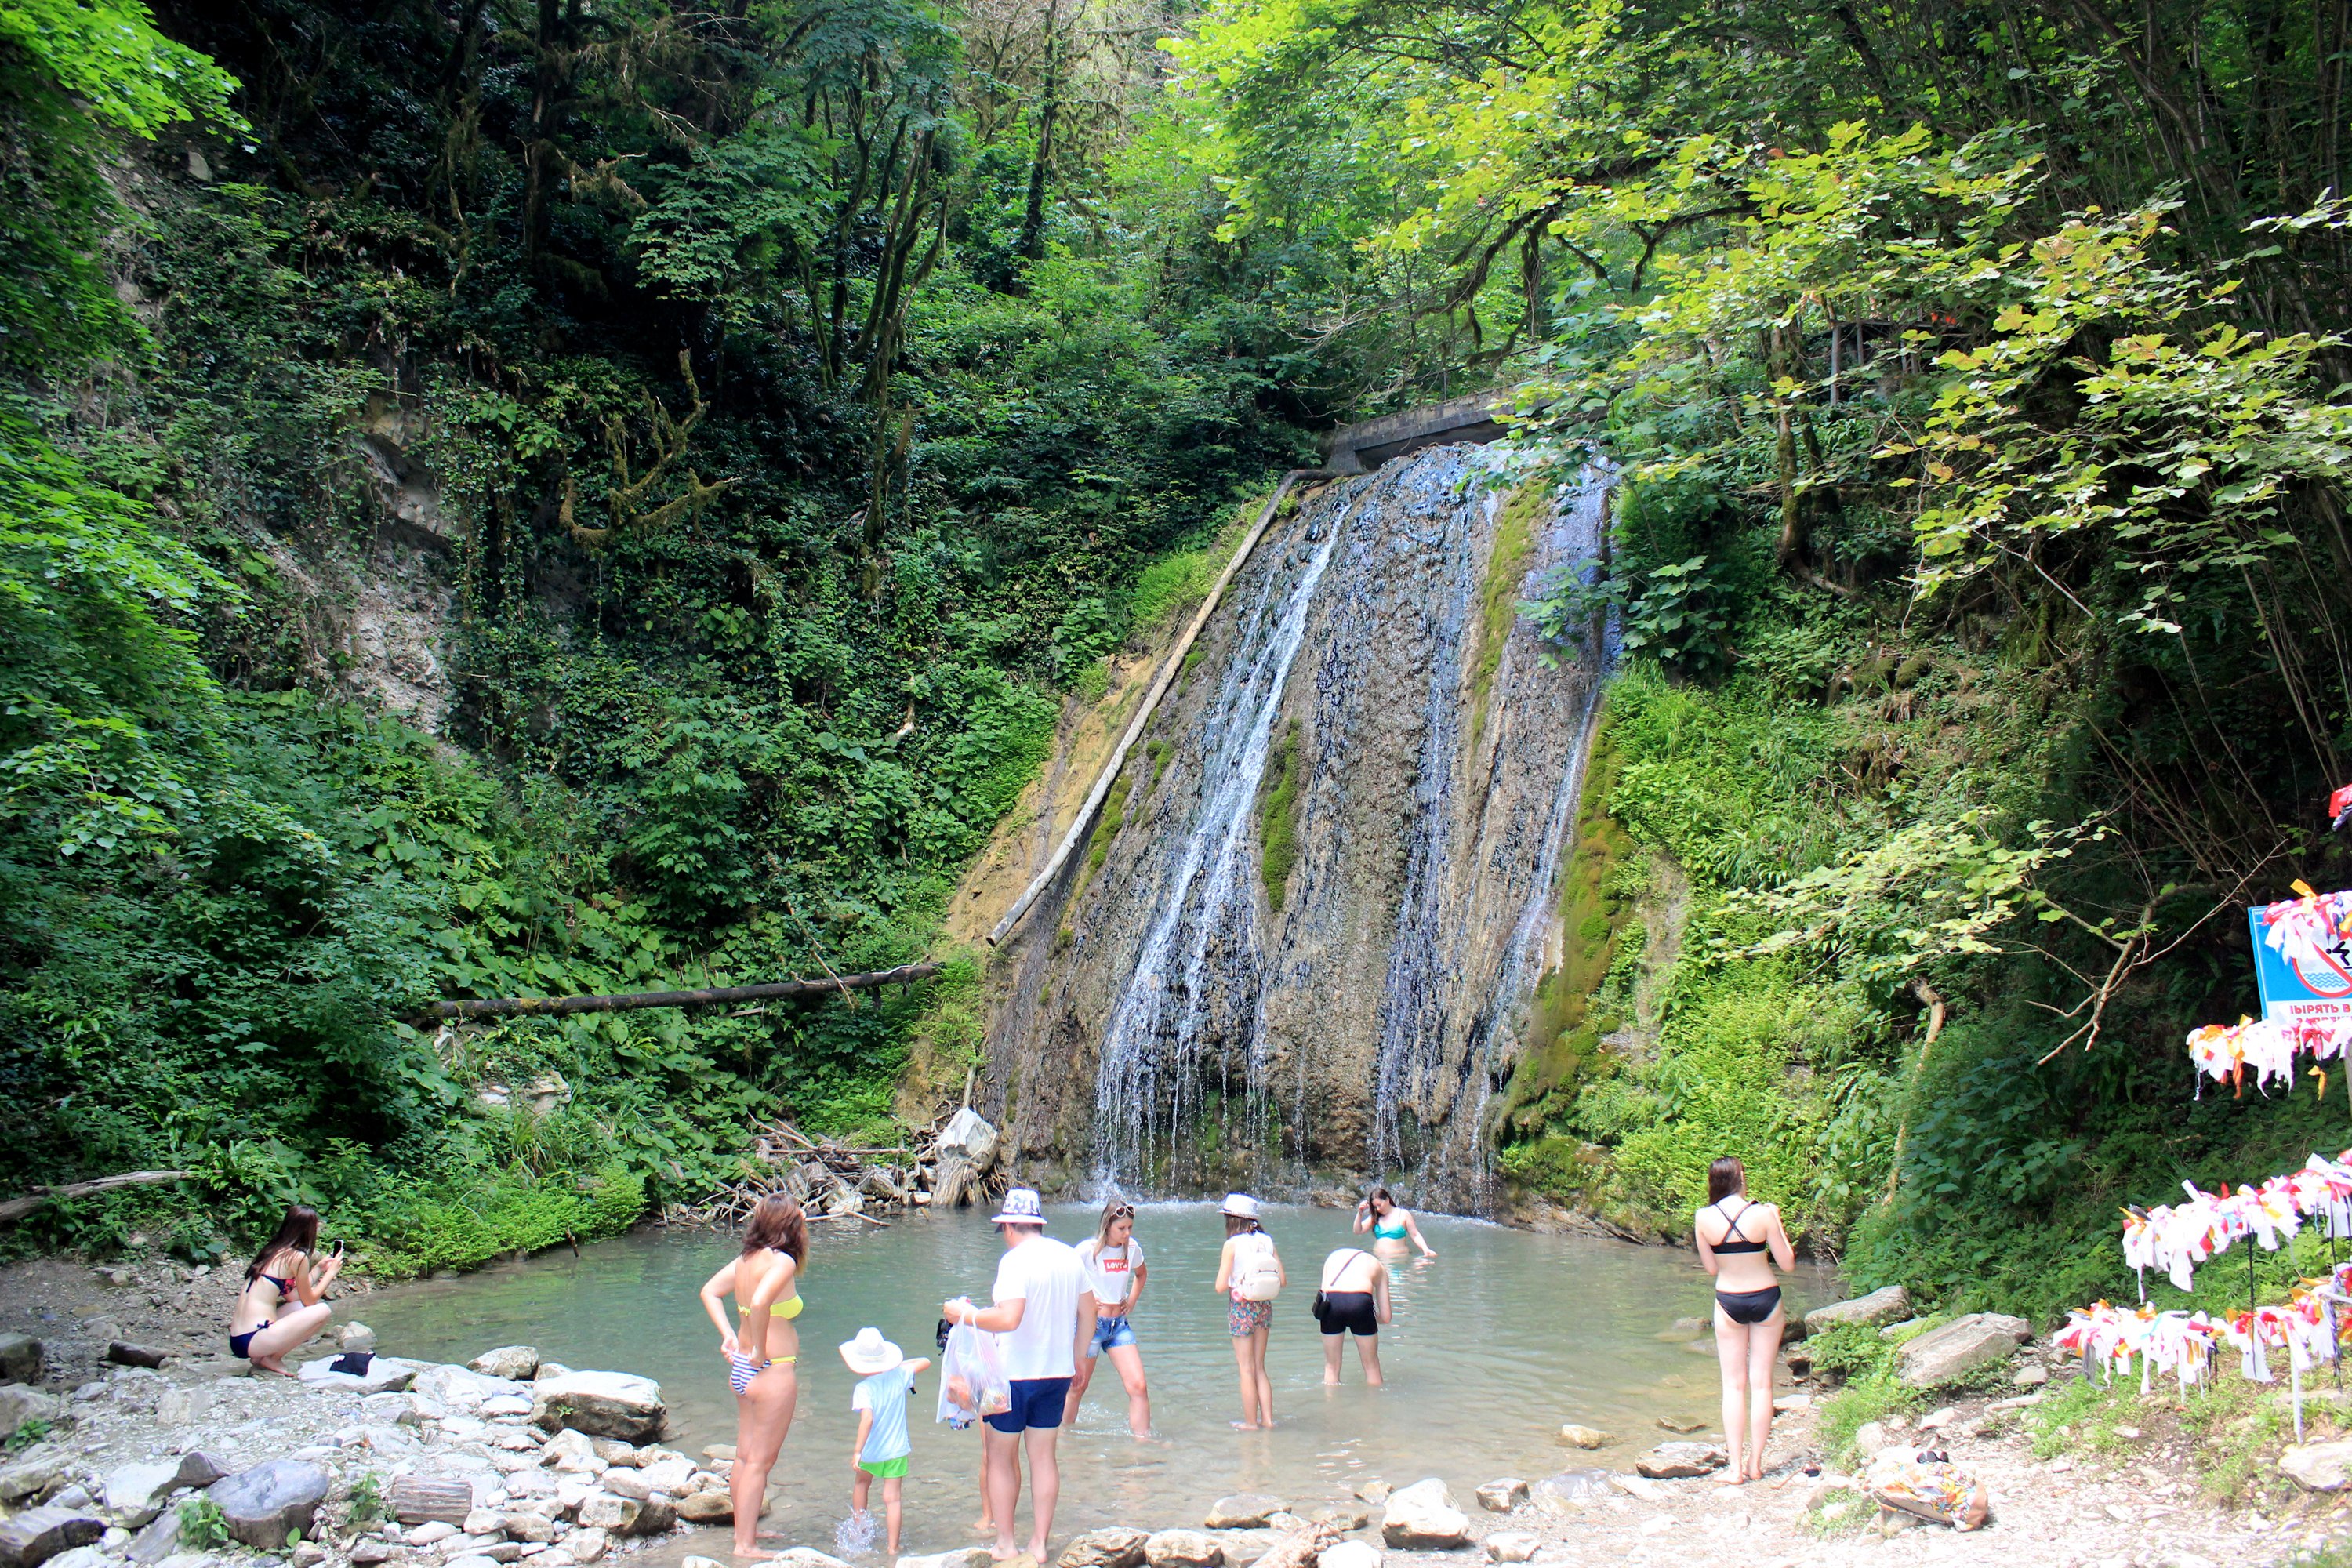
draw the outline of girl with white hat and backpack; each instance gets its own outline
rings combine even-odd
[[[1275,1424],[1266,1356],[1273,1302],[1287,1281],[1273,1239],[1261,1229],[1257,1202],[1245,1194],[1230,1194],[1220,1207],[1227,1233],[1213,1289],[1230,1297],[1229,1327],[1233,1338],[1244,1418],[1232,1424],[1238,1429],[1272,1428]]]

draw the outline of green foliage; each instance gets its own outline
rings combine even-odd
[[[382,1479],[375,1471],[362,1471],[351,1480],[349,1493],[349,1520],[353,1525],[365,1526],[388,1517],[382,1488]]]
[[[0,1442],[0,1447],[11,1454],[22,1453],[48,1436],[54,1426],[47,1418],[36,1416],[22,1422]]]
[[[371,1273],[392,1279],[415,1277],[444,1269],[465,1269],[499,1258],[616,1234],[628,1228],[645,1212],[645,1180],[624,1166],[613,1165],[574,1180],[565,1171],[541,1174],[515,1167],[488,1177],[470,1172],[461,1184],[401,1196],[387,1203],[371,1218],[370,1232],[380,1239],[366,1259]]]
[[[219,1505],[207,1497],[198,1496],[184,1500],[177,1507],[180,1540],[192,1551],[216,1551],[229,1544],[231,1539],[226,1518]]]

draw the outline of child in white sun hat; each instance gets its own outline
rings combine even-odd
[[[929,1358],[905,1359],[898,1346],[886,1340],[877,1328],[868,1326],[839,1349],[845,1363],[862,1378],[853,1392],[852,1407],[860,1415],[853,1455],[854,1516],[866,1513],[872,1480],[882,1479],[889,1555],[895,1560],[899,1551],[902,1519],[902,1485],[911,1451],[908,1420],[908,1398],[916,1376],[931,1365]]]

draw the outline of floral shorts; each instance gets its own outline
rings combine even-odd
[[[1273,1302],[1249,1300],[1234,1295],[1229,1310],[1229,1327],[1233,1338],[1244,1338],[1259,1330],[1270,1327],[1273,1311]]]

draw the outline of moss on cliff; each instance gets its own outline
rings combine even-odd
[[[1286,729],[1268,763],[1259,800],[1259,820],[1263,879],[1270,907],[1278,912],[1285,905],[1287,880],[1299,857],[1298,829],[1300,773],[1297,725],[1295,721]]]
[[[1551,508],[1552,497],[1549,484],[1534,480],[1513,492],[1501,509],[1482,587],[1472,670],[1473,700],[1468,733],[1469,747],[1475,752],[1481,736],[1492,687],[1507,641],[1517,620],[1520,589],[1527,574],[1540,523]]]
[[[1540,1134],[1550,1121],[1572,1104],[1581,1084],[1605,1067],[1601,1037],[1617,1027],[1619,1018],[1595,1005],[1622,945],[1633,902],[1626,875],[1637,847],[1609,812],[1610,796],[1622,766],[1605,715],[1594,741],[1580,798],[1575,839],[1562,883],[1560,900],[1561,955],[1559,963],[1541,976],[1531,1002],[1526,1044],[1502,1098],[1496,1129],[1505,1141]],[[1562,1173],[1551,1158],[1544,1185],[1550,1188]]]

